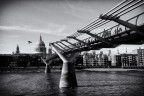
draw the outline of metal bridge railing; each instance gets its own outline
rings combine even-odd
[[[128,30],[130,30],[130,29],[122,25],[118,24],[114,26],[101,32],[95,35],[102,37],[103,38],[107,38],[111,36],[116,35],[122,32],[124,32]],[[129,22],[130,20],[137,19],[135,21],[135,25],[139,25],[136,23],[138,22],[138,18],[143,15],[144,15],[144,12],[143,12],[125,21]],[[83,40],[83,41],[87,43],[95,42],[99,40],[98,39],[94,37],[89,37]],[[85,45],[79,42],[73,43],[76,45],[81,46],[79,47],[84,47]],[[71,44],[70,46],[72,47]]]

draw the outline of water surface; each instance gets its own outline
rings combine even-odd
[[[76,74],[78,85],[78,87],[73,89],[59,89],[58,85],[59,87],[60,72],[53,72],[49,74],[39,73],[1,73],[0,76],[0,96],[8,96],[12,95],[27,96],[144,96],[144,72],[97,72],[81,71],[77,71]]]

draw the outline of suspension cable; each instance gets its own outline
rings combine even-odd
[[[105,15],[109,14],[113,16],[121,16],[139,7],[143,5],[144,3],[144,2],[140,4],[139,3],[143,1],[144,0],[140,0],[136,2],[135,1],[137,0],[132,0],[128,2],[127,1],[129,0],[125,0],[123,1],[113,8],[104,14]],[[104,20],[106,21],[104,21],[100,19],[96,19],[96,20],[89,24],[80,30],[86,30],[91,31],[97,28],[110,22],[111,21]],[[80,33],[76,32],[71,35],[70,36],[78,37],[79,36],[83,34],[84,33]],[[71,38],[66,38],[67,40]],[[131,5],[129,4],[134,3]],[[140,5],[137,5],[138,3]],[[120,6],[122,7],[118,8]],[[122,6],[120,5],[124,5]],[[124,4],[125,3],[127,4]],[[131,6],[128,6],[129,5]],[[130,9],[131,8],[133,9]],[[115,12],[112,12],[113,11]]]

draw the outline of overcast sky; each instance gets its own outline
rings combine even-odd
[[[34,49],[36,46],[36,44],[39,40],[40,33],[42,36],[42,38],[47,48],[50,42],[54,42],[60,40],[82,28],[98,18],[100,14],[104,13],[111,9],[111,8],[115,6],[123,0],[8,0],[1,0],[0,3],[0,54],[7,54],[11,53],[16,50],[16,45],[19,44],[21,54],[22,53],[34,53]],[[119,47],[112,50],[114,51],[115,53],[118,48],[122,53],[127,48],[128,52],[130,52],[135,49],[140,48],[138,47],[144,48],[144,46],[136,46],[132,45],[128,46],[127,45],[123,45]],[[30,43],[29,45],[27,41],[32,41],[31,45]],[[110,26],[104,26],[104,28],[108,28]],[[106,49],[106,51],[108,50],[110,49]]]

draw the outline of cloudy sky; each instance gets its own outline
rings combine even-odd
[[[42,38],[47,48],[50,42],[54,42],[60,40],[82,28],[98,18],[100,14],[107,12],[110,9],[115,6],[123,0],[1,0],[0,3],[0,54],[9,54],[16,50],[16,45],[19,44],[20,49],[21,53],[34,53],[34,49],[36,46],[36,44],[39,40],[40,33],[42,36]],[[127,48],[129,53],[132,49],[136,49],[140,47],[144,48],[144,46],[136,46],[132,45],[128,46],[127,45],[123,45],[119,47],[114,49],[115,53],[118,48],[121,52]],[[32,41],[31,45],[30,43],[29,45],[27,41]],[[108,28],[110,26],[104,26],[104,28]]]

